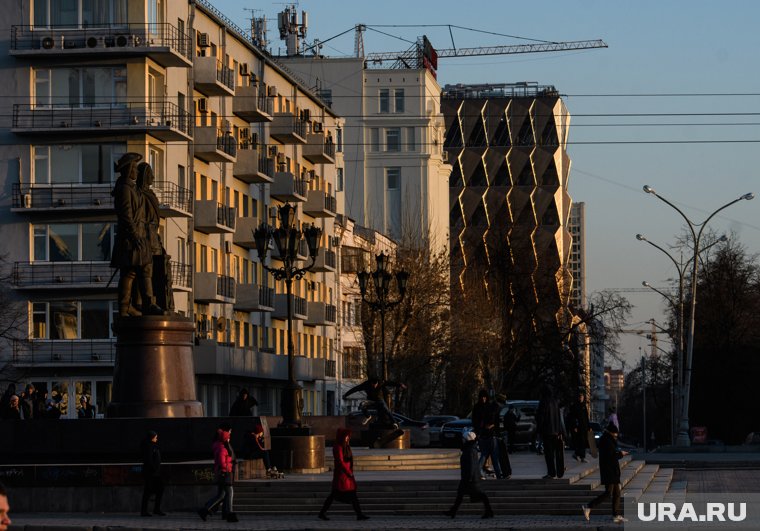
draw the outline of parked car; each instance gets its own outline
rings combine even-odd
[[[441,429],[440,437],[441,445],[447,448],[462,448],[462,439],[464,432],[472,430],[472,420],[468,418],[451,421],[444,424]]]
[[[517,446],[529,446],[535,449],[536,443],[536,422],[535,417],[539,402],[536,400],[514,400],[507,402],[505,407],[503,407],[500,413],[502,420],[511,407],[517,412],[518,418],[516,425],[515,440],[511,443]]]
[[[393,414],[394,418],[401,428],[410,430],[410,440],[412,447],[428,447],[430,444],[430,436],[427,422],[415,420],[394,412]],[[351,429],[355,436],[367,427],[363,424],[365,417],[362,411],[355,411],[348,414],[346,418],[346,426]],[[369,409],[368,412],[373,415],[376,415],[375,410]]]
[[[454,415],[429,415],[422,418],[422,420],[428,423],[429,427],[430,443],[431,446],[441,444],[440,436],[442,427],[444,424],[459,419],[459,417]]]

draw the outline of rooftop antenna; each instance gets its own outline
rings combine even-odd
[[[355,27],[355,57],[360,58],[364,58],[365,54],[364,49],[364,42],[363,35],[366,30],[366,24],[357,24]]]
[[[300,21],[297,8],[295,4],[291,4],[286,6],[284,10],[278,14],[278,26],[281,40],[286,41],[286,46],[287,56],[293,56],[300,55],[302,46],[305,47],[305,40],[307,33],[307,11],[301,11]]]
[[[267,35],[267,19],[265,15],[259,17],[255,16],[257,12],[263,12],[263,9],[244,8],[245,11],[251,11],[251,16],[250,20],[251,24],[251,39],[260,49],[267,49],[268,44]]]

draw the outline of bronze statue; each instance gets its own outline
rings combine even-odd
[[[119,269],[120,277],[118,289],[119,315],[124,316],[147,314],[159,315],[164,312],[155,304],[152,282],[152,265],[153,259],[146,231],[146,222],[143,196],[137,190],[137,162],[143,157],[137,153],[126,153],[115,164],[115,169],[120,175],[115,184],[112,194],[117,217],[117,226],[111,266]],[[136,279],[138,291],[142,304],[137,302],[133,288]]]

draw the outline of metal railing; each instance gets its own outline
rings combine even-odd
[[[305,298],[297,296],[293,296],[293,313],[301,315],[307,315],[307,302]]]
[[[232,135],[227,133],[223,133],[220,129],[217,134],[217,138],[216,149],[223,152],[232,157],[237,157],[237,143]]]
[[[235,74],[234,70],[229,67],[219,60],[217,60],[217,64],[216,75],[217,81],[221,83],[234,91],[235,85]]]
[[[145,130],[170,128],[178,130],[188,136],[192,136],[192,122],[190,113],[168,100],[148,99],[140,102],[83,103],[78,106],[73,106],[68,103],[47,105],[29,104],[14,104],[13,108],[12,127],[16,129],[59,129],[63,131],[68,128],[89,129],[100,131],[111,128]]]
[[[336,369],[336,361],[334,360],[325,359],[325,376],[328,377],[336,377],[337,372]]]
[[[256,105],[258,110],[262,112],[271,116],[274,111],[274,98],[267,95],[267,86],[263,83],[259,83],[257,86],[257,90]]]
[[[325,194],[325,210],[329,211],[330,212],[336,212],[337,208],[337,201],[335,197],[330,195]]]
[[[217,203],[217,224],[228,227],[233,228],[235,227],[236,218],[237,216],[236,212],[236,208],[226,205],[222,203]]]
[[[335,251],[330,250],[326,249],[322,249],[324,250],[320,251],[324,253],[324,259],[325,265],[334,269],[336,268],[336,255]]]
[[[192,191],[186,188],[181,187],[176,183],[169,181],[155,181],[152,186],[161,205],[191,213],[193,212],[193,207],[194,199]]]
[[[337,309],[335,305],[328,304],[325,308],[325,322],[336,323],[337,321]]]
[[[306,196],[308,187],[307,182],[304,178],[294,178],[293,183],[293,190],[295,194],[302,196]]]
[[[190,36],[168,23],[127,23],[115,24],[89,25],[83,28],[74,28],[67,26],[36,27],[27,25],[14,25],[11,29],[11,50],[48,50],[52,51],[90,48],[94,51],[103,49],[116,52],[134,49],[149,51],[156,47],[170,47],[188,59],[192,59],[192,42]]]
[[[82,284],[106,287],[114,272],[108,261],[79,261],[43,262],[14,262],[11,278],[11,285],[18,288],[29,287],[37,287],[43,285],[50,285],[68,287],[73,284]],[[116,288],[116,283],[112,283],[112,287]]]
[[[81,184],[77,183],[49,185],[45,184],[13,183],[12,192],[12,208],[49,208],[53,209],[60,208],[84,208],[88,209],[99,208],[109,209],[113,207],[113,198],[110,194],[113,186],[111,182],[100,184]]]
[[[235,298],[235,287],[236,285],[235,280],[233,277],[222,275],[217,275],[217,295],[226,298],[230,299]]]
[[[170,262],[171,267],[172,285],[176,288],[178,287],[190,289],[192,288],[193,271],[191,265],[175,261]]]
[[[14,363],[84,363],[89,364],[102,363],[113,363],[115,359],[115,339],[84,339],[62,340],[35,340],[14,340],[12,358]]]
[[[259,286],[259,305],[267,307],[274,307],[274,288],[263,286]]]

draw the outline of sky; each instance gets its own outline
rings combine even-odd
[[[392,25],[454,25],[500,34],[504,36],[451,28],[456,47],[527,44],[533,39],[551,41],[603,39],[610,48],[568,52],[441,59],[438,68],[439,83],[507,83],[527,81],[556,86],[572,115],[568,151],[572,164],[568,189],[573,201],[586,203],[586,292],[617,289],[635,306],[627,329],[644,329],[649,318],[664,323],[667,302],[652,290],[639,291],[643,280],[665,290],[679,273],[665,255],[634,237],[638,232],[664,247],[674,244],[685,223],[676,211],[641,189],[646,183],[680,208],[694,223],[702,223],[715,209],[748,192],[760,193],[757,158],[760,145],[760,69],[758,65],[760,2],[732,0],[721,2],[698,0],[545,0],[541,2],[421,0],[302,0],[297,7],[309,13],[308,41],[324,41],[361,23],[370,26],[364,37],[365,52],[402,51],[421,34],[426,34],[437,49],[453,47],[449,27],[370,27]],[[760,252],[760,197],[752,201],[741,201],[711,220],[708,226],[720,234],[734,234],[751,254]],[[239,27],[248,28],[252,10],[267,16],[273,54],[280,45],[275,15],[285,7],[283,3],[237,0],[210,0]],[[628,370],[649,348],[649,340],[633,333],[620,336]],[[354,32],[350,32],[323,45],[323,56],[344,56],[353,54]]]

